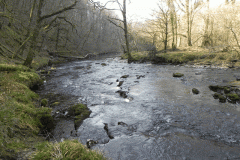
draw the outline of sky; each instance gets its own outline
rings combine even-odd
[[[150,19],[152,13],[155,7],[156,10],[157,6],[157,2],[161,1],[159,0],[130,0],[131,2],[131,3],[127,3],[127,14],[128,20],[133,21],[143,21],[147,19]],[[225,3],[225,0],[210,0],[210,8],[216,7],[220,5]],[[104,4],[109,0],[98,0],[100,3]],[[109,3],[108,2],[108,7],[112,6]],[[240,1],[240,0],[236,0],[236,2]],[[122,0],[118,0],[121,2],[122,2]],[[118,15],[120,15],[119,12]],[[129,2],[129,0],[127,1]]]

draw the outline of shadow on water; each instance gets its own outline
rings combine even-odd
[[[72,123],[68,122],[61,122],[61,127],[57,127],[55,136],[59,138],[76,138],[86,143],[88,138],[99,142],[92,148],[103,150],[107,155],[113,159],[167,159],[171,160],[204,159],[208,160],[235,159],[240,159],[240,113],[239,104],[220,103],[212,97],[213,92],[209,90],[208,85],[224,84],[234,80],[234,75],[238,74],[240,70],[233,70],[202,68],[195,68],[183,66],[142,64],[129,64],[124,60],[107,55],[84,61],[78,61],[64,64],[57,67],[57,72],[52,73],[52,76],[48,78],[40,93],[53,93],[67,96],[71,101],[64,100],[60,106],[54,107],[54,113],[61,109],[59,108],[68,106],[75,103],[86,103],[92,112],[90,118],[86,119],[80,127],[72,135]],[[183,73],[185,77],[175,78],[171,75],[177,72]],[[192,94],[192,88],[198,88],[200,94],[196,95]],[[64,135],[59,133],[63,128],[65,129]],[[118,87],[119,81],[123,81],[122,85]],[[124,92],[124,98],[119,94]]]

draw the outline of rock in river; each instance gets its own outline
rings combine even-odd
[[[193,87],[192,92],[195,94],[199,94],[200,91],[198,89],[194,88]]]
[[[128,75],[125,75],[121,76],[121,78],[128,78],[130,76]]]
[[[120,81],[118,85],[117,84],[118,87],[122,86],[122,85],[124,81]]]
[[[121,97],[126,98],[127,98],[127,91],[123,91],[119,90],[120,91],[116,91],[116,93],[119,93]]]
[[[88,139],[86,143],[86,144],[89,149],[93,146],[99,142],[97,141],[93,141],[95,140]]]
[[[184,75],[185,74],[179,73],[173,73],[173,77],[183,77]]]

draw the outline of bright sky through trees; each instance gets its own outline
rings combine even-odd
[[[128,0],[127,11],[128,19],[131,20],[138,21],[142,21],[146,19],[151,18],[150,14],[151,15],[153,11],[153,10],[157,8],[157,3],[161,0],[130,0],[131,2],[130,4]],[[210,6],[211,8],[216,7],[220,5],[225,3],[225,0],[210,0]],[[103,4],[104,4],[109,0],[97,0],[99,1]],[[240,0],[236,0],[237,3]],[[108,6],[110,7],[111,5],[109,4]],[[123,0],[119,0],[120,2]],[[203,0],[205,1],[207,0]]]

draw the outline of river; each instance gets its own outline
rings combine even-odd
[[[103,151],[107,156],[115,160],[210,160],[240,159],[240,104],[221,103],[213,98],[213,92],[207,87],[210,85],[216,85],[220,84],[225,85],[229,82],[235,80],[235,76],[240,74],[239,70],[227,69],[216,69],[205,67],[199,67],[172,65],[159,65],[148,63],[139,64],[135,63],[128,64],[126,61],[114,56],[107,55],[88,60],[70,62],[56,66],[56,72],[52,72],[45,83],[38,92],[41,95],[51,99],[51,95],[55,95],[54,99],[49,102],[60,101],[61,103],[53,108],[53,112],[65,114],[63,109],[77,103],[86,103],[92,112],[89,118],[84,120],[82,124],[73,135],[73,121],[59,118],[59,122],[54,132],[56,141],[62,138],[75,138],[85,144],[88,138],[99,142],[92,148]],[[183,73],[184,77],[178,78],[172,77],[175,72]],[[197,95],[192,93],[192,88],[197,88],[201,93]],[[124,81],[122,86],[118,87],[119,81]],[[130,75],[126,78],[120,78],[124,75]],[[126,94],[120,95],[119,90]]]

